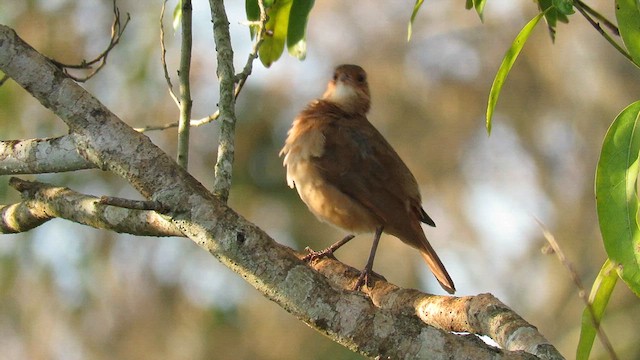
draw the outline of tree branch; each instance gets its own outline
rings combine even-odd
[[[266,23],[268,19],[262,0],[258,1],[260,12],[260,20],[256,23],[257,29],[257,36],[251,51],[248,55],[247,61],[242,71],[235,76],[236,85],[234,93],[236,101],[253,69],[253,61],[258,58],[258,52],[260,47],[264,40]],[[176,104],[180,103],[172,89],[172,85],[171,80],[168,74],[167,67],[164,55],[166,51],[164,45],[164,33],[161,19],[161,58],[163,69],[170,93]],[[193,119],[189,122],[191,127],[196,127],[210,123],[218,119],[221,111],[217,110],[213,113],[200,119]],[[161,125],[151,125],[139,128],[135,128],[136,131],[142,132],[158,130],[164,130],[178,126],[178,121]],[[164,11],[165,0],[161,14],[162,19]]]
[[[233,63],[233,52],[229,30],[229,22],[227,18],[223,0],[209,0],[213,25],[213,30],[216,47],[218,68],[216,72],[219,81],[220,95],[219,105],[220,117],[220,137],[218,149],[217,160],[215,167],[215,179],[213,193],[224,202],[228,200],[231,184],[233,160],[234,160],[235,126],[236,119],[235,110],[235,98],[234,94],[235,74]]]
[[[94,168],[94,165],[78,154],[72,134],[55,138],[20,140],[0,141],[0,175],[17,174],[33,174],[63,172]]]
[[[192,102],[190,87],[190,76],[192,43],[192,5],[191,0],[181,0],[180,5],[182,8],[181,24],[182,30],[182,41],[180,63],[180,69],[178,73],[179,78],[180,102],[180,114],[178,130],[177,163],[186,169],[188,168],[189,150],[190,120],[191,116]]]
[[[54,218],[60,218],[99,229],[105,229],[120,233],[126,233],[143,236],[184,236],[172,223],[154,211],[128,209],[104,204],[102,198],[81,194],[64,187],[55,187],[46,183],[25,181],[17,178],[11,178],[8,184],[22,193],[24,201],[19,203],[0,207],[0,233],[14,233],[28,231]]]
[[[562,355],[539,333],[535,327],[527,322],[492,295],[486,294],[465,297],[437,296],[423,293],[417,290],[400,288],[375,275],[371,288],[364,288],[364,292],[369,296],[375,306],[389,311],[394,314],[417,315],[424,323],[446,331],[463,332],[488,336],[499,344],[503,349],[511,351],[525,351],[543,359],[563,359]],[[352,289],[359,276],[359,271],[340,262],[334,258],[324,258],[313,262],[312,266],[340,288]]]
[[[259,20],[256,24],[256,38],[251,52],[249,53],[247,61],[243,69],[243,71],[236,75],[237,84],[235,91],[235,98],[237,98],[247,79],[252,72],[254,60],[258,58],[258,52],[264,40],[266,30],[266,24],[268,20],[268,16],[264,4],[264,0],[257,0],[260,11],[260,16]]]
[[[157,201],[166,206],[172,223],[184,234],[241,276],[265,296],[275,302],[295,316],[345,346],[366,356],[391,359],[428,357],[434,359],[468,358],[479,359],[535,359],[535,355],[492,348],[471,336],[461,336],[427,325],[405,305],[406,312],[396,312],[377,306],[371,299],[385,299],[384,304],[393,303],[393,298],[376,297],[377,281],[369,298],[358,292],[350,291],[310,267],[288,248],[275,242],[265,232],[236,213],[217,197],[213,195],[146,137],[130,128],[97,100],[19,38],[11,28],[0,25],[0,70],[6,73],[64,121],[76,136],[75,141],[80,154],[100,168],[110,170],[124,178],[145,197]],[[511,324],[493,325],[502,323],[493,318],[487,328],[495,333],[499,342],[512,330]],[[426,307],[424,319],[442,319],[451,309]],[[477,314],[492,314],[495,309],[490,307],[479,310],[468,308],[469,319],[483,319]],[[563,358],[559,356],[540,357],[551,359]],[[443,320],[428,320],[438,324]]]

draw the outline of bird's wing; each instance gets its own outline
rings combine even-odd
[[[326,124],[322,129],[325,141],[324,150],[322,156],[312,158],[312,162],[316,167],[323,178],[341,191],[362,204],[386,222],[400,215],[406,216],[408,211],[416,211],[417,219],[426,219],[420,206],[421,200],[416,180],[407,167],[390,145],[365,117],[360,115],[354,115],[347,118],[342,118]]]

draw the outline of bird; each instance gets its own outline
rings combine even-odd
[[[436,227],[435,223],[423,208],[417,180],[397,153],[378,130],[370,123],[367,117],[371,104],[367,74],[361,66],[350,64],[344,64],[336,67],[321,98],[312,101],[295,117],[279,155],[284,156],[283,165],[286,169],[286,178],[288,186],[296,189],[301,199],[318,219],[346,231],[349,235],[324,250],[310,253],[302,259],[308,261],[329,255],[354,238],[356,234],[374,233],[370,254],[366,264],[354,286],[354,290],[361,290],[363,284],[369,286],[374,260],[381,234],[387,233],[418,250],[443,289],[452,295],[455,291],[455,286],[438,255],[428,241],[420,223]]]

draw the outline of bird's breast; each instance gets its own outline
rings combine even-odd
[[[294,124],[283,147],[284,163],[287,169],[287,181],[290,187],[295,187],[301,198],[316,217],[323,221],[353,233],[373,232],[381,223],[371,211],[329,182],[323,177],[313,161],[314,157],[322,157],[325,151],[325,138],[320,129],[301,129]]]
[[[360,233],[373,232],[377,227],[381,225],[380,222],[371,211],[324,179],[323,179],[311,161],[300,161],[288,167],[287,171],[288,175],[295,184],[295,187],[301,198],[313,214],[321,220],[352,233]]]

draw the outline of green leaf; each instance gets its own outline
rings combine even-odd
[[[487,0],[466,0],[465,7],[468,10],[474,7],[479,16],[482,22],[483,20],[483,12],[486,1]]]
[[[486,1],[487,0],[473,0],[474,7],[476,11],[479,16],[481,21],[483,22],[483,12]]]
[[[288,31],[288,25],[290,12],[292,4],[292,0],[280,0],[273,2],[272,6],[268,9],[268,13],[269,19],[266,25],[266,34],[262,44],[259,50],[259,58],[265,67],[269,67],[274,62],[278,60],[284,51],[284,46]]]
[[[553,42],[555,41],[556,27],[557,22],[558,18],[558,12],[554,7],[553,9],[552,0],[538,0],[538,7],[540,11],[545,12],[545,19],[548,28],[549,34]]]
[[[539,9],[545,13],[545,19],[549,27],[554,31],[558,21],[565,23],[568,23],[568,16],[559,11],[554,7],[553,0],[538,0]]]
[[[635,64],[640,67],[640,12],[639,5],[636,0],[616,0],[616,16],[620,33],[624,43]]]
[[[246,0],[245,3],[245,9],[248,21],[258,21],[260,17],[260,9],[258,4],[258,0]]]
[[[564,15],[570,15],[574,13],[573,6],[573,0],[552,0],[552,3],[555,9],[560,13]]]
[[[260,9],[258,4],[258,0],[245,0],[245,9],[248,21],[252,22],[260,20]],[[250,26],[249,27],[250,31],[251,39],[255,39],[256,30],[256,26]]]
[[[615,270],[615,264],[607,258],[593,284],[589,298],[590,308],[586,306],[583,311],[581,323],[581,331],[576,353],[576,360],[588,360],[597,332],[597,328],[594,323],[600,326],[606,308],[612,292],[617,282],[618,276]]]
[[[179,1],[174,9],[173,14],[173,21],[172,25],[175,32],[178,30],[181,24],[182,12],[182,1]]]
[[[619,264],[618,271],[620,276],[635,294],[640,296],[640,229],[638,223],[638,215],[639,205],[637,193],[637,181],[639,165],[640,145],[640,129],[639,125],[640,101],[637,101],[626,108],[617,116],[606,134],[596,172],[596,201],[599,224],[605,247],[608,256],[614,263]]]
[[[301,60],[303,60],[306,56],[306,30],[309,14],[314,4],[314,0],[293,0],[293,3],[291,7],[287,36],[287,45],[289,54]]]
[[[532,31],[545,13],[543,11],[527,23],[514,40],[509,50],[507,51],[494,80],[490,91],[486,115],[486,125],[487,131],[490,135],[492,123],[492,119],[499,95],[507,76],[511,69],[516,59],[530,35]]]
[[[424,1],[425,0],[416,0],[408,26],[408,32],[407,41],[410,41],[412,34],[412,25],[416,17],[418,12],[422,5]]]

